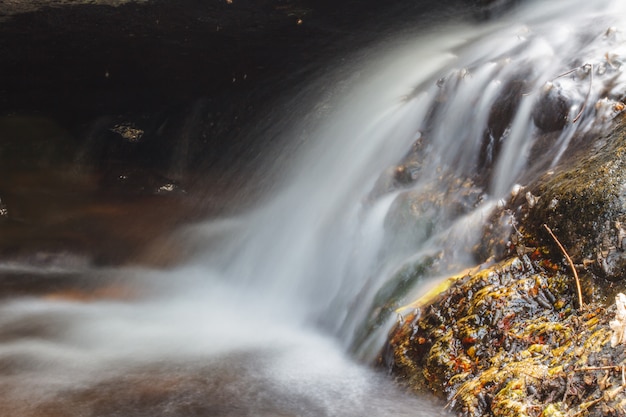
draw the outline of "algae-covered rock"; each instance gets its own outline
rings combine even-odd
[[[589,416],[622,415],[626,412],[626,393],[623,389],[621,367],[626,355],[624,345],[611,346],[612,331],[608,324],[614,315],[614,307],[607,308],[597,303],[587,305],[583,311],[576,310],[576,297],[571,278],[543,257],[526,256],[521,258],[515,257],[478,272],[461,277],[433,303],[417,307],[390,333],[389,344],[380,359],[400,381],[418,393],[427,390],[445,399],[449,408],[464,416],[572,416],[579,412]]]
[[[385,225],[388,238],[385,247],[388,252],[398,252],[402,248],[419,246],[419,244],[426,241],[438,232],[449,226],[453,221],[475,209],[484,198],[484,191],[470,179],[461,180],[450,176],[440,179],[442,183],[429,182],[419,188],[401,191],[394,201],[385,220]]]
[[[583,143],[564,154],[558,164],[536,165],[546,167],[528,174],[514,190],[509,201],[504,201],[492,214],[484,229],[483,237],[474,252],[478,263],[492,258],[493,264],[480,270],[476,269],[456,278],[436,297],[414,302],[389,335],[388,343],[378,359],[400,382],[416,392],[432,392],[446,401],[449,408],[461,416],[626,416],[626,348],[614,335],[619,326],[614,297],[626,287],[626,254],[624,246],[626,234],[626,125],[621,120],[606,137]]]
[[[565,259],[555,240],[547,231],[544,225],[549,226],[577,266],[580,274],[591,281],[586,288],[587,296],[597,301],[612,300],[614,295],[625,286],[618,283],[625,278],[626,254],[624,246],[626,235],[626,125],[623,119],[617,122],[613,130],[601,137],[590,136],[577,138],[577,146],[568,150],[557,164],[537,164],[545,168],[531,171],[522,179],[523,185],[516,185],[509,201],[504,202],[492,215],[485,228],[483,237],[475,249],[475,256],[480,260],[493,256],[500,261],[508,256],[531,252],[538,248],[550,256],[553,262],[564,264]]]
[[[552,240],[545,232],[539,232],[543,223],[548,224],[555,232],[572,257],[578,263],[584,263],[594,275],[614,281],[624,279],[623,268],[626,264],[626,255],[623,242],[626,235],[626,159],[626,130],[623,125],[615,131],[600,140],[594,148],[586,149],[583,154],[574,155],[575,161],[565,160],[561,167],[550,170],[525,188],[524,192],[519,193],[509,206],[514,210],[521,232],[527,236],[535,235],[543,245],[554,245]]]

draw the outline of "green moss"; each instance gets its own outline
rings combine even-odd
[[[542,231],[542,224],[548,224],[567,249],[571,257],[588,266],[592,275],[601,278],[607,278],[613,281],[625,278],[623,273],[626,259],[622,252],[622,242],[625,230],[620,226],[626,223],[626,191],[623,186],[626,182],[626,125],[623,121],[616,129],[605,137],[588,142],[604,144],[595,149],[584,149],[563,160],[560,165],[540,176],[532,182],[510,202],[506,209],[514,212],[518,227],[527,241],[549,248],[559,262],[561,257],[555,243],[548,234]],[[527,200],[527,193],[534,196],[532,205]],[[598,298],[609,294],[600,291]]]

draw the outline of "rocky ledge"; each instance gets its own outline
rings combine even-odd
[[[434,292],[411,304],[389,335],[388,344],[379,357],[380,365],[388,368],[398,381],[416,392],[432,392],[447,402],[447,407],[461,416],[615,416],[626,415],[626,355],[622,331],[624,278],[626,206],[626,123],[618,119],[612,132],[575,150],[557,167],[530,174],[525,187],[516,188],[509,200],[502,203],[492,216],[480,244],[475,248],[476,258],[487,261],[475,268],[449,279]]]

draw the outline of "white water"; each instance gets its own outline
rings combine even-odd
[[[265,203],[239,218],[213,220],[180,234],[201,248],[188,264],[166,271],[92,271],[100,275],[120,278],[145,296],[132,300],[82,302],[19,297],[0,304],[0,399],[11,416],[363,416],[425,416],[441,412],[426,401],[397,392],[389,381],[354,359],[371,360],[381,346],[390,320],[361,339],[356,336],[369,316],[374,297],[401,266],[444,250],[442,261],[460,267],[476,261],[459,244],[475,242],[482,221],[498,199],[505,196],[525,171],[547,166],[545,161],[528,160],[539,133],[532,120],[536,101],[548,81],[570,99],[569,122],[547,142],[548,167],[559,162],[569,146],[576,146],[576,133],[602,129],[615,112],[610,101],[620,99],[625,86],[619,60],[626,55],[622,32],[626,27],[626,6],[621,0],[529,2],[513,15],[489,24],[458,23],[418,37],[406,33],[367,52],[367,66],[355,62],[361,75],[342,98],[331,102],[327,117],[309,137],[287,180]],[[446,194],[451,177],[464,179],[485,170],[490,180],[478,186],[481,198],[470,211],[452,216],[441,209],[426,213],[436,219],[435,234],[404,224],[407,234],[399,234],[393,253],[386,252],[385,217],[403,188],[373,192],[382,172],[398,163],[420,136],[425,142],[415,180],[409,187],[415,192]],[[499,152],[480,157],[489,112],[509,80],[523,73],[526,83]],[[422,281],[400,301],[407,301],[426,284]],[[435,100],[442,101],[436,113],[431,112]],[[592,77],[582,67],[588,63]],[[357,358],[348,354],[350,345]]]

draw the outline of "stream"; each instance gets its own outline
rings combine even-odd
[[[100,290],[78,294],[16,295],[0,301],[0,415],[23,417],[256,416],[348,417],[353,416],[447,416],[444,405],[425,396],[417,397],[399,389],[385,372],[372,366],[397,315],[382,313],[385,303],[408,304],[440,278],[481,262],[468,248],[479,242],[482,225],[491,210],[536,171],[560,164],[582,139],[600,134],[623,109],[626,81],[621,65],[626,56],[626,4],[622,0],[524,2],[508,14],[487,22],[459,21],[418,33],[407,29],[337,65],[333,74],[311,82],[310,88],[332,92],[311,103],[301,103],[309,117],[286,130],[272,132],[298,144],[288,158],[277,155],[272,178],[280,178],[254,206],[243,214],[221,216],[179,229],[167,244],[186,250],[185,262],[160,269],[143,267],[106,268],[80,264],[73,268],[1,264],[0,268],[40,279],[64,274],[103,284]],[[395,285],[399,270],[435,257],[438,267],[405,286]]]

